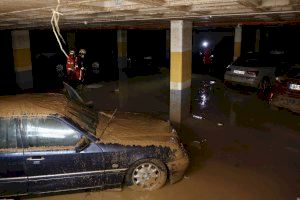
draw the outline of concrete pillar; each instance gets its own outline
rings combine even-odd
[[[232,59],[236,60],[239,56],[240,58],[241,53],[241,49],[242,35],[242,27],[239,25],[237,25],[235,29],[234,42],[234,58]]]
[[[31,57],[30,44],[30,40],[29,31],[27,30],[20,30],[16,31],[12,31],[11,33],[12,39],[12,43],[14,62],[14,66],[16,74],[16,82],[21,89],[28,89],[33,87],[32,66]]]
[[[190,100],[191,72],[192,48],[192,22],[188,21],[179,20],[171,21],[171,46],[170,79],[170,120],[172,124],[176,127],[180,127],[182,120],[186,118],[189,114],[190,110]]]
[[[119,80],[118,84],[119,88],[119,109],[121,109],[125,107],[127,103],[128,99],[128,85],[127,76],[124,70],[127,66],[127,30],[118,30],[117,32],[117,36],[118,56],[118,62],[119,76]]]
[[[260,29],[257,29],[256,31],[256,35],[255,48],[255,52],[260,52]]]
[[[127,30],[119,30],[117,31],[117,35],[118,53],[118,63],[119,75],[119,79],[122,80],[127,78],[125,73],[123,71],[127,66]]]
[[[166,30],[166,59],[167,63],[169,63],[170,57],[170,30]]]

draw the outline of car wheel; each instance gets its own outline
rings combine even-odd
[[[155,159],[144,159],[137,162],[132,166],[130,168],[127,173],[126,177],[126,181],[127,185],[130,185],[130,189],[131,188],[138,191],[151,191],[156,190],[160,188],[165,185],[167,178],[167,169],[165,165],[160,161]]]

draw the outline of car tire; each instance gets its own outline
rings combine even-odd
[[[156,159],[143,159],[138,161],[131,166],[127,172],[125,179],[127,185],[132,189],[138,191],[151,191],[156,190],[164,186],[167,180],[167,169],[165,165],[160,161]]]

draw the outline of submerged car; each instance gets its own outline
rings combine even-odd
[[[276,74],[288,66],[286,59],[283,55],[279,54],[270,54],[266,55],[254,54],[248,54],[239,58],[230,65],[227,68],[225,73],[224,78],[225,83],[232,83],[255,88],[262,89],[269,87],[274,84],[275,80]]]
[[[61,94],[47,93],[49,94],[29,94],[0,97],[0,197],[7,197],[19,195],[35,194],[94,188],[106,189],[120,187],[124,185],[129,185],[138,190],[152,191],[161,187],[167,182],[174,183],[181,179],[189,163],[188,156],[175,131],[169,123],[143,114],[114,112],[95,112],[82,104],[70,100]]]
[[[294,112],[300,113],[300,65],[291,68],[285,75],[278,77],[276,77],[276,82],[274,86],[271,91],[270,98],[270,102],[272,106],[284,108],[288,109]]]

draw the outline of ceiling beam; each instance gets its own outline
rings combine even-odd
[[[161,6],[165,4],[166,3],[165,0],[127,0],[132,2],[139,3],[148,5],[157,6]]]

